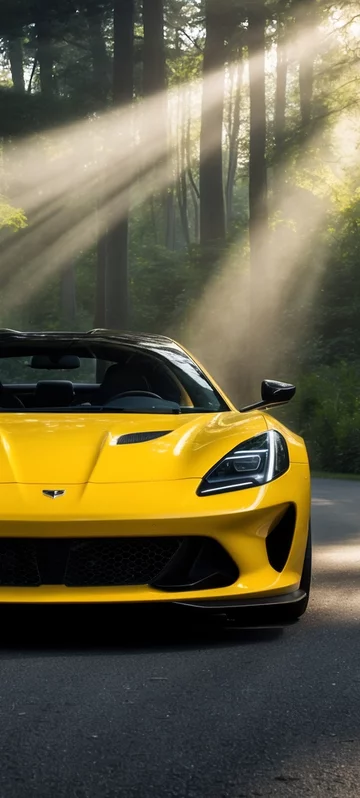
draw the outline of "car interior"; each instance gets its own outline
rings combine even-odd
[[[0,410],[40,409],[92,408],[142,408],[166,406],[173,409],[194,407],[194,402],[179,378],[170,367],[159,358],[148,353],[120,350],[102,353],[102,358],[89,351],[80,351],[75,354],[68,354],[63,351],[42,348],[41,351],[28,353],[23,350],[0,353]],[[24,375],[24,381],[18,381],[19,374]],[[88,375],[88,382],[83,378]]]

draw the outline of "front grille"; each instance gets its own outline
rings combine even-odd
[[[172,537],[151,538],[52,539],[1,539],[0,544],[0,586],[36,587],[42,584],[62,584],[69,587],[85,587],[146,584],[155,580],[168,564],[180,546],[181,539]]]
[[[12,539],[0,539],[0,585],[7,586],[25,586],[23,587],[38,586],[41,584],[36,554],[32,540]]]
[[[224,587],[235,582],[239,574],[237,567],[230,556],[216,540],[200,536],[164,537],[83,538],[71,539],[50,538],[46,539],[30,538],[15,538],[0,539],[0,586],[17,587],[37,587],[41,585],[63,585],[67,587],[92,587],[149,585],[169,593],[186,590],[196,590]]]
[[[93,540],[79,541],[73,544],[70,550],[65,575],[65,583],[68,587],[107,585],[127,585],[146,584],[153,581],[168,564],[172,557],[178,549],[180,540],[171,538],[153,538]]]

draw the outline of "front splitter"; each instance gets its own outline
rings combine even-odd
[[[260,598],[236,598],[200,600],[177,600],[173,602],[174,604],[201,609],[222,611],[238,609],[257,609],[293,605],[302,601],[306,596],[305,591],[299,589],[291,593],[274,596],[268,596]]]

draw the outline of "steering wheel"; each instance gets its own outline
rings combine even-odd
[[[130,396],[142,396],[154,398],[162,400],[164,398],[159,395],[155,393],[148,391],[135,390],[133,391],[129,391],[118,394],[110,398],[106,403],[107,404],[116,400],[122,398]]]

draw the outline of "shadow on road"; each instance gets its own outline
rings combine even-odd
[[[52,655],[63,652],[86,655],[106,650],[119,653],[141,653],[145,650],[181,650],[213,647],[271,642],[282,635],[283,629],[278,626],[265,626],[253,625],[252,619],[247,619],[247,628],[230,627],[216,618],[200,618],[191,612],[178,612],[174,609],[166,613],[150,608],[140,611],[126,610],[111,606],[55,606],[50,607],[28,606],[2,608],[2,631],[0,645],[0,658],[11,654]]]

